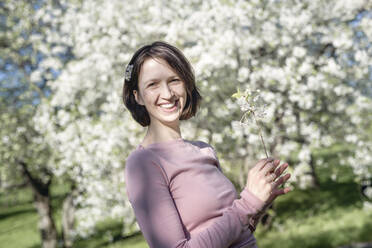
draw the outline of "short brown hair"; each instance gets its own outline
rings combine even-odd
[[[151,44],[143,46],[135,52],[127,67],[123,90],[123,101],[125,105],[131,113],[131,114],[136,121],[143,126],[148,126],[150,123],[150,117],[145,107],[146,106],[139,105],[136,101],[132,90],[138,90],[138,79],[141,68],[145,60],[149,58],[156,58],[165,60],[178,75],[185,84],[187,95],[187,99],[180,120],[187,120],[196,114],[199,105],[202,98],[195,84],[195,78],[193,70],[189,62],[180,50],[169,44],[161,41],[157,41]]]

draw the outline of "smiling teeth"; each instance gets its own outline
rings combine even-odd
[[[160,105],[161,107],[166,108],[173,108],[171,107],[175,106],[175,101],[174,103],[168,104],[164,104]]]

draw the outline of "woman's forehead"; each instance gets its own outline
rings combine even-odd
[[[163,59],[159,58],[149,58],[144,61],[144,62],[141,67],[139,75],[139,82],[143,82],[148,81],[153,79],[157,79],[161,78],[166,77],[178,76],[174,69]]]

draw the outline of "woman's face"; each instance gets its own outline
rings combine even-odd
[[[150,116],[150,125],[156,125],[160,124],[171,125],[179,125],[179,121],[186,102],[187,96],[185,84],[173,69],[169,65],[165,60],[159,59],[147,58],[144,62],[140,71],[138,79],[138,93],[135,89],[133,92],[136,100],[139,105],[144,105]]]

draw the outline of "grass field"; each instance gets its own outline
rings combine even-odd
[[[349,183],[323,183],[320,190],[295,190],[289,194],[278,199],[275,206],[276,212],[275,220],[271,229],[265,230],[261,227],[257,228],[256,235],[259,247],[284,247],[304,247],[338,247],[349,244],[361,242],[372,242],[372,209],[364,209],[356,183]],[[40,239],[37,227],[37,214],[33,206],[31,193],[28,189],[16,190],[10,194],[0,194],[0,247],[15,248],[33,248],[40,247]],[[147,246],[143,238],[140,234],[125,238],[120,235],[121,227],[120,223],[109,221],[97,226],[97,233],[88,239],[76,241],[74,247],[107,247],[111,248],[126,247],[140,248]],[[59,232],[61,225],[59,221],[63,190],[57,188],[52,191],[55,197],[53,204]]]

